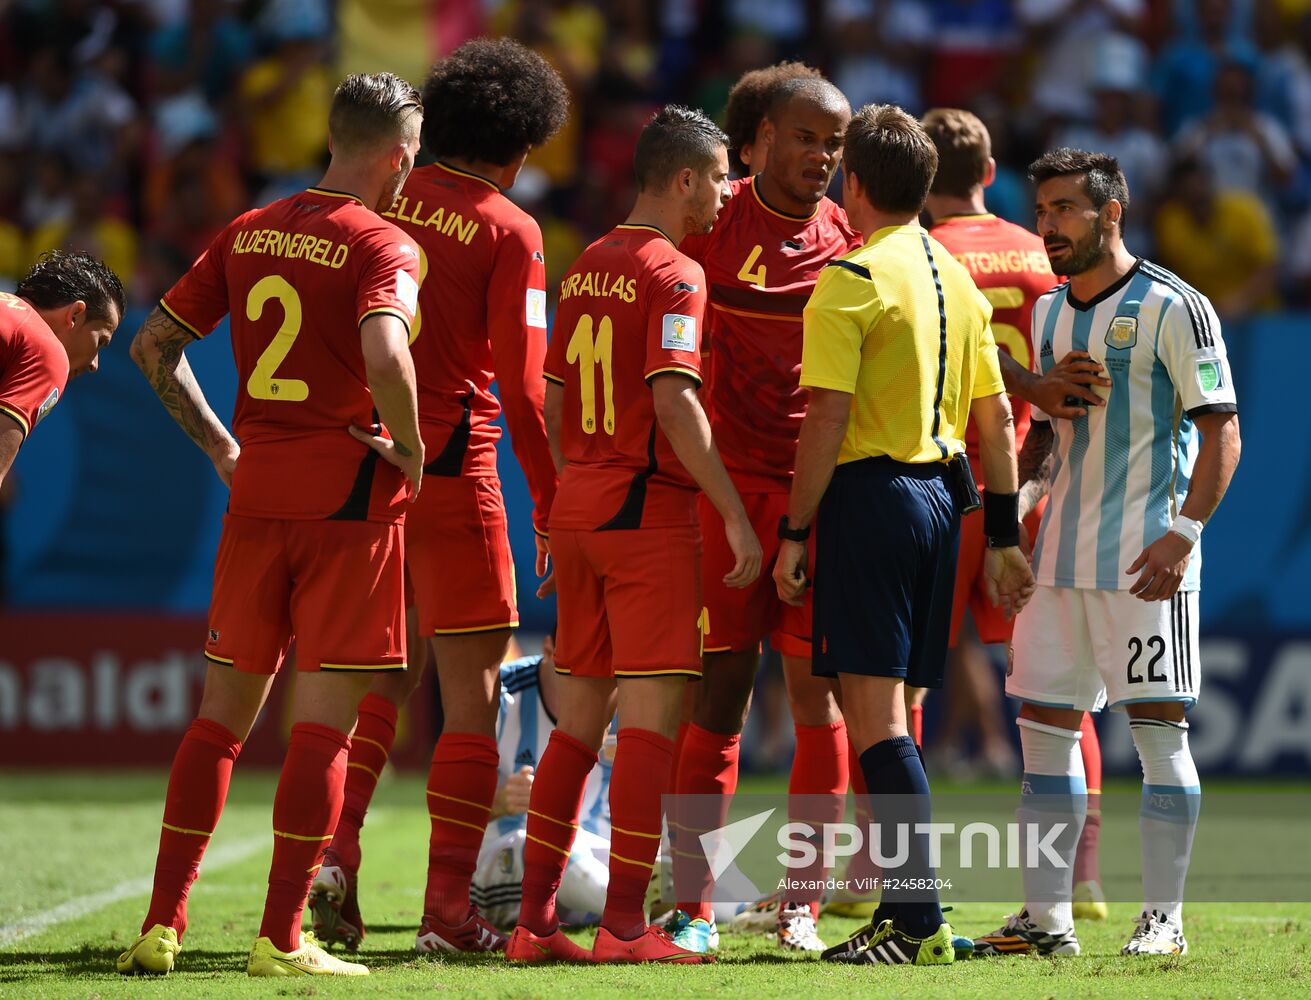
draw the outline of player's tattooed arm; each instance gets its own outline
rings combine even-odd
[[[209,405],[184,355],[185,347],[194,339],[189,332],[156,306],[139,331],[131,344],[130,354],[176,423],[212,461],[220,478],[230,487],[232,472],[240,447]]]
[[[1019,515],[1021,520],[1028,516],[1048,492],[1054,463],[1053,447],[1054,435],[1050,422],[1034,420],[1030,426],[1018,459],[1018,478],[1020,483],[1019,502]]]

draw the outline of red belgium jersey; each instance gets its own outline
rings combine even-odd
[[[703,269],[681,253],[661,231],[650,226],[620,225],[587,248],[562,280],[556,317],[544,377],[564,387],[561,442],[567,462],[549,521],[553,528],[601,530],[696,524],[696,485],[675,456],[656,419],[650,381],[663,373],[676,372],[700,382],[700,342],[706,299]]]
[[[312,188],[234,219],[161,301],[161,308],[196,336],[205,336],[231,311],[231,339],[239,382],[232,429],[243,447],[234,474],[228,511],[239,516],[284,519],[396,520],[402,517],[406,492],[402,473],[349,434],[347,427],[376,425],[377,418],[365,371],[359,326],[369,315],[391,313],[410,326],[417,303],[418,254],[408,237],[352,195]]]
[[[385,214],[410,236],[421,252],[419,306],[410,336],[418,383],[419,416],[425,447],[425,473],[442,476],[496,476],[496,443],[502,432],[495,422],[503,403],[512,445],[535,502],[534,526],[544,532],[556,486],[556,473],[549,449],[542,412],[544,385],[541,375],[547,340],[545,274],[542,238],[537,223],[484,178],[439,163],[413,170],[393,210]],[[502,401],[490,390],[495,379]]]
[[[66,351],[46,322],[29,302],[8,293],[0,293],[0,411],[18,424],[24,440],[40,420],[53,408],[65,389],[70,370]]]
[[[945,219],[932,228],[931,235],[945,246],[970,273],[976,284],[993,307],[991,325],[996,343],[1025,368],[1034,369],[1030,337],[1031,314],[1036,300],[1056,283],[1042,239],[1028,230],[990,214],[953,216]],[[1022,445],[1030,423],[1030,406],[1026,401],[1011,396],[1017,452]],[[977,478],[982,478],[977,427],[969,422],[966,432],[967,453]]]
[[[717,447],[740,490],[759,492],[788,492],[795,460],[796,445],[808,395],[799,385],[803,336],[803,311],[823,266],[863,243],[839,206],[825,197],[806,218],[793,216],[772,209],[759,195],[756,177],[732,182],[734,197],[720,213],[711,234],[686,237],[679,249],[703,265],[709,285],[709,411]]]

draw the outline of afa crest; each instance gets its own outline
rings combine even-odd
[[[1137,316],[1116,316],[1112,320],[1105,337],[1105,342],[1108,347],[1121,350],[1133,348],[1136,344],[1138,325]]]

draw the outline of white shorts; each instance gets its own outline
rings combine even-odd
[[[1136,702],[1181,701],[1191,708],[1200,687],[1198,592],[1179,592],[1168,601],[1145,602],[1127,592],[1038,585],[1035,595],[1016,620],[1006,681],[1007,695],[1040,705],[1089,711],[1120,707]]]
[[[471,886],[471,900],[488,920],[498,927],[513,927],[518,921],[522,894],[525,830],[521,827],[499,835],[494,827],[485,834]],[[608,883],[609,841],[581,828],[577,832],[557,898],[557,905],[561,920],[569,925],[584,925],[598,922],[604,906]]]

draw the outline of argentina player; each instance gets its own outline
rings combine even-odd
[[[1064,842],[1072,858],[1085,785],[1078,745],[1081,713],[1109,707],[1126,710],[1145,776],[1141,824],[1144,907],[1125,954],[1182,954],[1187,948],[1182,925],[1183,888],[1200,799],[1199,779],[1188,746],[1185,710],[1197,700],[1201,669],[1198,645],[1199,537],[1231,481],[1241,451],[1236,399],[1217,314],[1204,296],[1155,263],[1132,256],[1122,242],[1128,187],[1114,157],[1062,148],[1043,155],[1028,171],[1036,187],[1036,223],[1055,273],[1070,279],[1039,299],[1031,318],[1034,349],[1044,373],[1069,350],[1087,350],[1112,380],[1106,403],[1073,420],[1052,420],[1038,411],[1019,459],[1022,517],[1051,489],[1032,557],[1038,592],[1016,624],[1006,693],[1024,702],[1019,720],[1024,759],[1024,793],[1069,797],[1076,835]],[[1039,870],[1025,870],[1026,907],[996,932],[976,941],[977,954],[1078,954],[1071,912],[1067,864],[1065,885]]]

